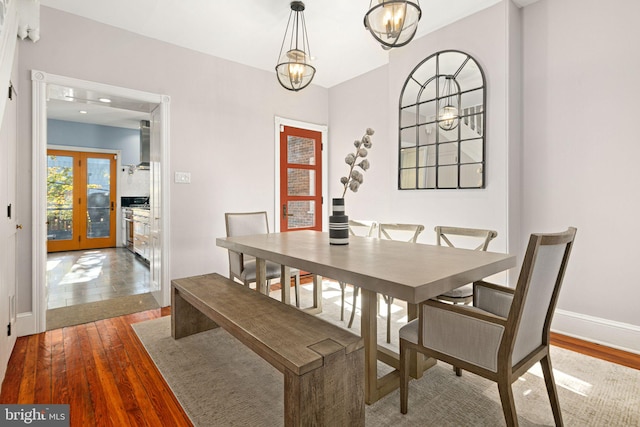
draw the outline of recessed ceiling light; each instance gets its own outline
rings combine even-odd
[[[85,110],[79,110],[79,113],[82,114],[86,114],[89,113]]]
[[[111,101],[111,99],[107,98],[106,98],[102,97],[104,98],[99,98],[99,102],[100,101],[104,103],[110,103]]]

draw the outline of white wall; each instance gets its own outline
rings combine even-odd
[[[508,184],[508,144],[506,135],[509,112],[505,107],[508,80],[505,32],[509,3],[492,7],[412,42],[403,48],[390,51],[390,64],[331,88],[329,100],[331,149],[330,154],[330,194],[337,195],[340,189],[339,177],[347,171],[343,158],[353,146],[352,141],[360,137],[366,127],[375,128],[374,145],[370,153],[371,169],[365,173],[365,182],[357,193],[348,193],[345,202],[347,213],[355,219],[371,219],[383,221],[421,223],[427,228],[418,240],[426,243],[435,242],[433,227],[437,225],[453,225],[496,229],[500,236],[492,243],[491,250],[506,251],[509,225],[507,216]],[[487,154],[487,185],[485,189],[465,190],[398,190],[397,173],[398,169],[398,109],[400,93],[407,77],[417,64],[432,54],[447,49],[461,50],[473,56],[484,70],[488,89],[486,150]]]
[[[30,219],[31,108],[28,76],[30,68],[171,96],[171,171],[191,171],[192,185],[171,185],[172,277],[227,270],[226,253],[215,247],[214,237],[224,235],[223,212],[229,210],[270,209],[273,205],[273,116],[329,125],[329,180],[331,197],[342,195],[339,180],[346,170],[343,158],[368,126],[376,129],[370,160],[372,165],[359,192],[346,194],[347,212],[354,218],[424,223],[428,227],[420,241],[433,242],[432,227],[438,223],[494,228],[501,234],[490,248],[522,256],[529,233],[539,231],[559,231],[570,225],[578,226],[578,235],[553,326],[557,331],[640,352],[640,321],[635,307],[640,291],[634,269],[640,230],[634,226],[640,206],[636,185],[640,180],[640,170],[635,166],[640,150],[637,140],[635,100],[640,98],[640,85],[635,75],[640,67],[640,55],[633,43],[640,35],[634,20],[640,10],[640,3],[627,1],[542,0],[519,11],[508,0],[390,52],[390,64],[328,90],[312,86],[297,94],[282,91],[272,74],[193,52],[42,7],[42,39],[36,44],[20,42],[21,103],[19,124],[22,215]],[[477,190],[397,191],[397,104],[403,81],[416,64],[431,54],[442,49],[460,49],[472,55],[484,69],[487,80],[487,189]],[[18,286],[21,305],[30,300],[30,271],[26,270]],[[30,259],[30,233],[21,244],[21,259]]]
[[[490,250],[507,251],[522,259],[530,233],[560,231],[571,225],[578,227],[578,235],[552,328],[558,332],[640,353],[640,317],[636,305],[640,295],[640,287],[634,274],[640,230],[635,225],[640,207],[637,186],[640,181],[640,170],[634,165],[640,154],[636,127],[640,86],[635,75],[640,67],[640,54],[632,43],[640,34],[633,17],[640,16],[640,3],[621,0],[612,3],[572,0],[542,0],[520,11],[508,0],[412,42],[404,48],[391,51],[389,65],[330,89],[329,103],[332,147],[330,154],[332,195],[339,191],[338,179],[345,167],[342,160],[352,141],[365,126],[376,128],[371,166],[359,193],[347,195],[347,213],[355,218],[421,222],[428,228],[419,241],[433,241],[432,227],[438,223],[494,228],[501,234]],[[487,188],[483,190],[397,191],[397,103],[402,84],[415,65],[428,56],[443,49],[459,49],[472,55],[484,69],[487,81]],[[517,277],[517,268],[508,279],[512,285]]]
[[[524,87],[523,230],[551,230],[573,225],[579,229],[559,303],[560,313],[553,325],[575,334],[608,343],[618,339],[621,346],[640,352],[640,320],[638,305],[640,298],[640,280],[637,273],[640,233],[638,225],[640,169],[637,160],[640,156],[638,137],[638,114],[640,54],[637,45],[640,35],[637,18],[640,14],[640,2],[625,0],[600,1],[596,0],[541,0],[523,10]]]
[[[20,151],[19,155],[21,220],[29,225],[31,216],[31,86],[29,69],[37,69],[55,74],[171,96],[170,151],[171,176],[176,171],[191,172],[191,185],[170,183],[171,207],[171,274],[174,278],[216,271],[223,273],[228,271],[226,251],[215,247],[215,238],[225,235],[224,212],[234,210],[267,210],[273,223],[274,172],[274,116],[323,124],[328,123],[328,90],[313,85],[298,93],[289,92],[280,87],[274,73],[259,70],[164,43],[46,7],[41,7],[41,40],[37,43],[19,41],[21,86],[25,88],[21,94],[19,116]],[[21,264],[18,299],[20,313],[31,310],[31,274],[29,261]],[[20,244],[22,260],[31,260],[31,232],[27,229]]]

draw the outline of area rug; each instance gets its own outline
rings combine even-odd
[[[169,316],[132,325],[135,331],[195,426],[275,426],[283,424],[283,379],[279,372],[222,329],[208,331],[178,340],[171,339]],[[505,425],[496,384],[467,372],[460,378],[456,377],[450,365],[439,362],[436,366],[428,370],[421,380],[411,381],[409,396],[409,413],[403,416],[399,411],[399,391],[393,392],[374,404],[366,407],[366,426],[411,426],[422,425],[445,426],[486,426]],[[640,426],[640,371],[596,359],[552,346],[551,354],[564,421],[566,426]],[[513,384],[516,405],[520,426],[553,426],[554,422],[541,371],[538,364]],[[336,316],[334,323],[342,324],[334,303],[324,305],[323,317]],[[387,321],[381,317],[379,325],[382,329]],[[331,294],[330,284],[324,288]]]
[[[113,298],[107,300],[76,305],[48,310],[47,311],[46,329],[51,330],[95,321],[129,314],[159,308],[159,306],[151,293],[140,294]]]

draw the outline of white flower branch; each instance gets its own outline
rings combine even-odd
[[[345,161],[350,167],[348,175],[341,177],[340,181],[344,186],[343,196],[343,199],[348,189],[354,192],[358,191],[359,187],[363,182],[363,175],[356,167],[360,168],[364,171],[368,170],[370,166],[369,160],[365,158],[368,154],[368,149],[372,147],[371,137],[374,133],[373,129],[367,127],[365,135],[361,139],[354,142],[356,149],[354,153],[350,153],[346,156]],[[359,162],[358,162],[359,158],[363,159]]]

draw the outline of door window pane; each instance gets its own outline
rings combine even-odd
[[[47,239],[50,240],[71,240],[73,237],[73,157],[65,156],[47,155]]]
[[[308,201],[289,201],[287,205],[288,224],[288,228],[291,229],[306,228],[315,227],[315,203],[312,199]]]
[[[110,171],[110,159],[88,158],[87,161],[87,238],[102,238],[110,236],[110,180],[111,176]]]
[[[315,196],[315,189],[316,185],[315,176],[315,170],[288,168],[287,175],[288,173],[288,179],[287,183],[289,196]]]
[[[287,160],[289,164],[316,165],[315,152],[315,146],[316,142],[314,139],[295,136],[289,136],[287,140]]]

